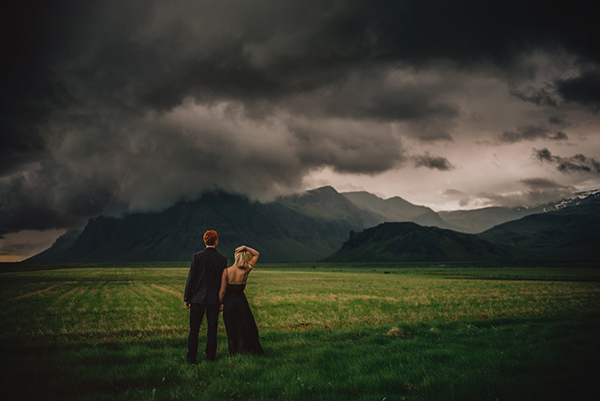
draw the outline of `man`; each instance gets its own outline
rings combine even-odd
[[[221,283],[221,278],[223,271],[227,266],[227,258],[216,251],[218,243],[218,235],[216,231],[210,230],[204,234],[205,249],[194,254],[184,292],[185,307],[190,309],[190,329],[188,343],[187,363],[196,364],[198,345],[199,330],[205,313],[207,318],[207,331],[206,360],[214,361],[216,356],[217,342],[217,329],[220,303],[218,295]]]

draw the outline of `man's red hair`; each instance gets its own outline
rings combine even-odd
[[[203,239],[204,239],[205,244],[208,246],[214,246],[216,242],[218,239],[218,235],[216,231],[212,230],[208,230],[204,235]]]

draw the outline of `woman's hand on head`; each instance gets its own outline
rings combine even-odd
[[[236,248],[235,252],[238,253],[245,250],[247,247],[244,245],[241,246],[237,248]]]

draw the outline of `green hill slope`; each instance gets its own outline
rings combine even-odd
[[[587,261],[600,261],[600,203],[590,203],[546,213],[530,215],[518,220],[505,223],[479,234],[478,237],[498,245],[518,247],[539,256],[556,258],[560,260]]]
[[[475,261],[484,262],[509,261],[518,260],[524,257],[520,252],[503,248],[492,244],[475,236],[435,227],[423,227],[414,223],[406,222],[404,223],[384,223],[358,233],[351,233],[350,239],[344,243],[338,251],[328,257],[323,261],[332,262],[471,262]]]

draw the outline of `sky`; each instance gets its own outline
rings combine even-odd
[[[527,0],[495,2],[434,0],[430,1],[226,0],[118,0],[79,1],[9,0],[2,6],[3,86],[0,97],[0,261],[17,261],[41,251],[68,229],[83,227],[90,217],[164,209],[181,199],[196,199],[205,191],[224,190],[262,201],[330,184],[340,192],[367,191],[384,198],[396,196],[437,211],[500,206],[530,206],[562,199],[578,191],[600,187],[600,34],[592,2],[577,0],[549,2]]]

